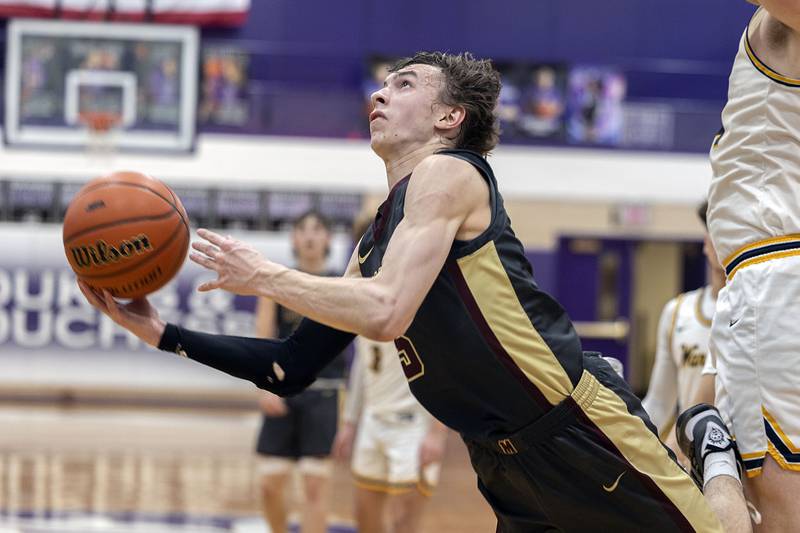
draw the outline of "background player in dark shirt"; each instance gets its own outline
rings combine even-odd
[[[338,357],[322,370],[314,384],[296,396],[285,399],[265,390],[260,403],[264,417],[257,444],[265,516],[273,533],[286,533],[288,508],[286,497],[286,489],[295,462],[301,475],[304,496],[302,533],[322,533],[326,530],[329,483],[332,465],[329,457],[338,422],[338,393],[343,383],[345,364],[344,357]],[[298,269],[309,274],[335,276],[326,266],[330,245],[330,224],[321,214],[309,210],[294,221],[291,234],[292,250]],[[264,338],[288,338],[302,321],[301,315],[266,298],[259,298],[256,319],[256,334]]]
[[[491,168],[483,157],[497,144],[494,110],[500,88],[499,76],[489,63],[464,55],[421,53],[396,65],[382,89],[374,93],[370,124],[372,148],[385,164],[390,193],[351,259],[344,279],[313,276],[273,263],[242,242],[201,229],[191,259],[219,275],[199,290],[221,289],[267,297],[307,317],[291,337],[282,342],[202,334],[164,323],[145,299],[123,305],[82,285],[90,302],[146,342],[208,364],[280,394],[293,394],[307,386],[325,363],[357,334],[377,340],[394,340],[414,394],[434,416],[461,433],[468,446],[481,490],[496,513],[501,532],[564,531],[723,531],[698,489],[658,439],[639,402],[609,365],[598,356],[583,355],[575,331],[561,306],[536,286],[521,244],[514,236]]]

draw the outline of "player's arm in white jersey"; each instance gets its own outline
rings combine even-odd
[[[659,320],[655,359],[647,394],[641,402],[661,436],[671,422],[676,409],[678,396],[677,369],[676,364],[671,352],[671,342],[677,310],[678,300],[673,298],[664,306]]]

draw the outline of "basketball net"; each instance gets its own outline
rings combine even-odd
[[[121,115],[117,113],[104,111],[86,111],[79,114],[79,122],[88,130],[87,147],[87,154],[92,165],[97,166],[104,170],[109,170],[113,165],[113,158],[116,146],[116,139],[121,121]]]

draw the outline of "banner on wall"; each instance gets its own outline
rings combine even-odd
[[[64,256],[60,225],[0,224],[0,240],[11,253],[0,254],[0,381],[27,384],[154,386],[160,387],[210,385],[231,385],[231,378],[190,361],[160,353],[146,345],[92,308],[82,296]],[[163,319],[195,330],[236,335],[253,335],[255,298],[238,296],[224,291],[197,292],[197,286],[214,276],[188,260],[176,278],[149,298]],[[272,260],[285,264],[293,263],[289,235],[284,232],[238,232],[233,235],[251,244]],[[335,271],[346,263],[350,245],[347,236],[335,235],[332,243],[329,264]]]

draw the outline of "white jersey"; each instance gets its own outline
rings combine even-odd
[[[715,139],[710,153],[713,173],[709,194],[708,226],[710,234],[721,264],[725,265],[740,248],[747,244],[773,237],[800,233],[800,108],[800,81],[780,75],[762,62],[750,48],[748,30],[744,31],[729,79],[728,101],[722,113],[723,129]],[[754,28],[763,21],[766,12],[762,9],[755,14],[749,27]]]
[[[800,81],[780,75],[763,63],[751,49],[746,29],[740,43],[729,80],[728,101],[722,113],[723,128],[711,148],[712,179],[709,194],[709,230],[720,261],[724,265],[738,249],[747,244],[772,237],[800,233],[800,151]],[[757,27],[767,13],[760,9],[753,18],[750,27]]]
[[[715,301],[710,287],[705,287],[684,293],[669,301],[664,307],[659,321],[656,354],[648,392],[642,403],[660,433],[668,428],[677,410],[682,411],[689,407],[701,380],[701,374],[707,358],[711,323],[715,307]]]
[[[344,420],[350,422],[357,422],[360,417],[369,415],[389,419],[395,416],[421,415],[430,416],[413,396],[402,368],[395,345],[391,342],[385,343],[376,342],[359,336],[355,343],[356,351],[351,370],[350,384],[344,410]]]

